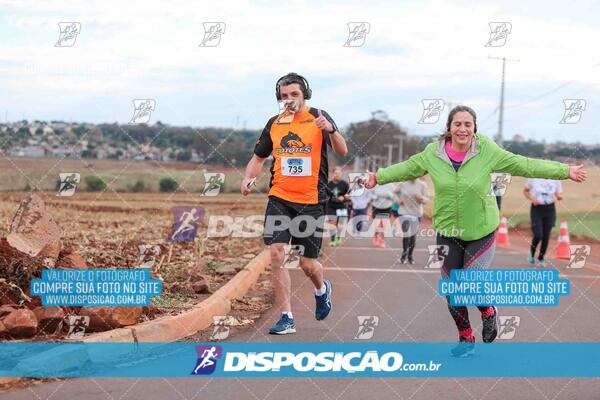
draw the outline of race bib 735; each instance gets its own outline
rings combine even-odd
[[[312,176],[311,165],[311,157],[281,157],[281,163],[282,175],[287,176]]]

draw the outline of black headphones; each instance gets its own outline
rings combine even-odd
[[[312,95],[312,91],[309,86],[308,81],[302,76],[294,72],[290,72],[277,80],[276,85],[276,96],[277,100],[281,100],[281,96],[280,89],[279,85],[282,80],[287,79],[292,80],[292,83],[296,83],[300,84],[303,95],[305,100],[309,100]]]

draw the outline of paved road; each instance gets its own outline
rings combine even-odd
[[[341,247],[325,249],[323,262],[327,270],[326,275],[334,282],[333,311],[327,320],[321,322],[314,320],[314,300],[311,286],[300,270],[292,270],[293,306],[298,332],[294,335],[279,336],[267,335],[266,331],[277,317],[271,309],[255,326],[228,339],[232,341],[353,341],[358,329],[358,316],[377,316],[379,320],[371,341],[455,341],[457,335],[443,299],[436,294],[439,271],[424,268],[428,258],[426,245],[433,244],[433,238],[418,240],[415,265],[399,265],[400,240],[391,241],[389,249],[373,249],[368,239],[347,239]],[[65,398],[108,399],[330,399],[506,399],[600,399],[600,379],[459,379],[387,378],[347,379],[78,379],[41,384],[7,393],[0,399],[32,399],[41,400]],[[556,266],[571,280],[571,296],[561,299],[558,307],[513,307],[500,309],[500,315],[520,316],[520,324],[516,329],[513,341],[599,341],[600,334],[600,265],[591,265],[581,270],[565,270],[566,262],[557,262]],[[497,249],[493,268],[527,268],[525,249]],[[481,323],[478,310],[470,308],[476,338],[480,340]]]

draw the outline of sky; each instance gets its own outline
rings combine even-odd
[[[600,110],[600,1],[547,2],[543,1],[368,1],[319,2],[315,1],[130,1],[0,1],[0,122],[28,119],[126,123],[133,117],[133,99],[154,99],[156,103],[150,122],[192,126],[261,129],[278,108],[274,95],[275,80],[292,70],[307,77],[314,92],[309,104],[327,110],[340,127],[370,118],[372,111],[383,110],[411,134],[430,135],[441,132],[449,104],[467,104],[478,112],[479,131],[492,137],[497,132],[502,62],[495,58],[507,57],[504,135],[509,140],[515,133],[534,140],[599,143]],[[446,107],[438,122],[419,123],[423,113],[422,99],[444,99]],[[586,102],[578,123],[561,124],[565,99],[582,99]],[[81,29],[72,46],[55,46],[59,38],[59,22],[79,22]],[[225,29],[216,46],[202,46],[206,22],[222,22]],[[361,46],[358,40],[345,47],[349,34],[348,23],[363,22],[370,28]],[[508,22],[511,28],[504,43],[500,38],[489,47],[491,22]]]

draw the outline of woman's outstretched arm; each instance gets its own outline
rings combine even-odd
[[[371,173],[368,180],[370,185],[374,180],[376,184],[384,184],[392,182],[400,182],[418,178],[426,174],[427,169],[424,157],[425,150],[412,156],[407,160],[390,166],[385,168],[379,168],[376,173]]]
[[[521,176],[531,178],[540,178],[564,180],[565,179],[570,179],[577,182],[583,182],[588,175],[582,165],[570,165],[554,161],[531,158],[515,154],[499,147],[496,143],[489,141],[490,145],[493,146],[494,158],[493,172],[505,172],[515,176]]]

